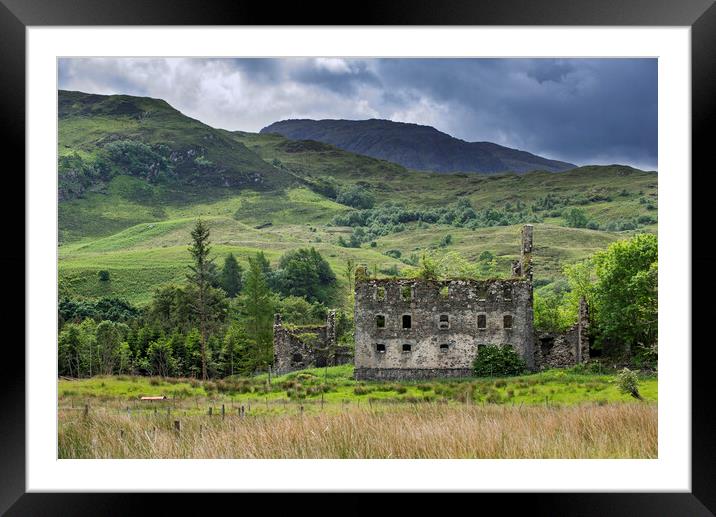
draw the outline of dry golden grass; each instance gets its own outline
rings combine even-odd
[[[87,417],[79,410],[59,409],[59,458],[442,458],[657,458],[657,405],[641,403],[563,406],[472,406],[423,403],[342,408],[338,410],[274,415],[219,416],[195,415],[168,416],[164,413],[127,414],[114,411],[91,410]],[[175,420],[181,421],[181,431],[178,437],[174,429]]]

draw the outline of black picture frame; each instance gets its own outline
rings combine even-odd
[[[7,130],[4,145],[19,161],[13,168],[5,167],[4,181],[16,181],[14,192],[26,191],[19,171],[24,169],[25,106],[25,29],[29,26],[132,25],[456,25],[639,26],[691,26],[692,106],[692,169],[700,172],[692,175],[692,236],[704,235],[704,244],[692,241],[692,271],[699,274],[698,290],[692,289],[692,322],[708,322],[713,302],[709,300],[716,263],[712,252],[707,211],[711,204],[708,161],[712,154],[707,129],[714,117],[716,82],[716,8],[713,0],[506,0],[487,2],[448,0],[430,2],[423,0],[365,1],[351,10],[348,5],[329,7],[301,2],[277,4],[241,1],[167,0],[0,0],[0,119]],[[716,510],[716,440],[711,434],[716,427],[714,384],[711,380],[712,340],[694,324],[692,340],[692,489],[691,493],[479,494],[481,508],[506,508],[512,513],[521,510],[527,515],[713,515]],[[239,497],[247,512],[255,504],[268,504],[272,513],[301,507],[303,499],[295,495],[289,500],[271,497],[269,501],[246,495],[212,495],[206,503],[186,494],[153,495],[101,494],[51,494],[25,493],[25,357],[16,340],[4,343],[0,423],[0,511],[10,515],[129,515],[151,510],[149,504],[160,503],[163,513],[190,514],[197,503],[206,511],[230,501],[232,508]],[[21,269],[28,275],[19,243],[2,255],[2,263],[18,283]],[[374,496],[353,494],[338,507],[353,513],[368,509],[365,499]],[[424,508],[424,498],[417,494],[404,504]],[[25,242],[16,223],[16,243]],[[14,304],[18,313],[26,306],[18,302]],[[452,505],[475,504],[461,500]]]

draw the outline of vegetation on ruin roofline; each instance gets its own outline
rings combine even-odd
[[[281,325],[284,329],[289,331],[302,330],[318,330],[325,327],[325,324],[299,324],[283,323],[282,321]]]
[[[443,285],[455,282],[476,283],[516,283],[529,282],[529,279],[525,276],[505,278],[493,277],[481,279],[482,278],[462,277],[448,277],[440,279],[425,279],[417,277],[398,277],[394,276],[377,278],[378,277],[361,277],[356,276],[356,283],[375,283],[388,284],[392,283],[405,284],[412,284],[416,283],[429,284],[438,284]]]

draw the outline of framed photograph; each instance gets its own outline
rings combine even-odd
[[[26,254],[25,350],[10,349],[5,406],[1,506],[10,515],[136,511],[137,492],[531,492],[518,500],[528,509],[565,514],[710,515],[716,504],[709,365],[710,351],[697,337],[711,303],[692,292],[692,270],[708,283],[712,261],[690,241],[701,221],[709,188],[693,188],[707,156],[706,124],[712,118],[716,12],[710,1],[659,5],[561,2],[426,6],[368,5],[345,24],[311,17],[314,8],[271,13],[243,5],[133,4],[4,1],[0,9],[3,71],[2,102],[10,150],[25,148]]]

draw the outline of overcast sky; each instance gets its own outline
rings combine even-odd
[[[657,59],[349,59],[325,58],[225,59],[72,58],[59,61],[59,88],[102,94],[126,94],[161,98],[185,114],[215,127],[256,132],[272,122],[290,118],[332,118],[355,119],[380,118],[428,125],[467,141],[488,141],[580,165],[622,163],[649,170],[657,170]]]

